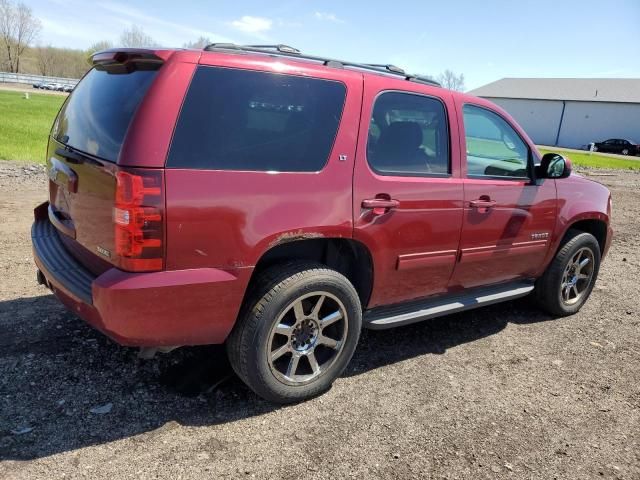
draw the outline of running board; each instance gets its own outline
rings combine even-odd
[[[517,282],[482,288],[460,294],[443,296],[376,308],[366,311],[363,319],[365,328],[374,329],[385,329],[409,324],[445,315],[464,311],[526,296],[535,288],[532,282]]]

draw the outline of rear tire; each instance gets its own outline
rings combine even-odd
[[[293,403],[313,397],[328,390],[334,381],[343,371],[353,355],[359,338],[362,321],[362,310],[357,292],[349,280],[339,273],[320,264],[296,262],[277,265],[262,272],[252,287],[254,293],[247,298],[236,324],[227,341],[227,350],[231,366],[237,374],[256,394],[274,403]]]
[[[599,244],[594,236],[588,233],[570,229],[566,236],[564,242],[545,272],[537,281],[534,294],[538,305],[552,315],[561,317],[577,313],[587,300],[593,288],[598,275],[601,257]]]
[[[623,149],[621,153],[623,154],[621,155],[625,155],[625,156],[629,154],[629,150],[627,149]]]

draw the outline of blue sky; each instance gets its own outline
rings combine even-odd
[[[117,41],[121,31],[133,24],[140,26],[161,45],[180,46],[201,36],[209,36],[212,40],[240,43],[283,43],[292,45],[307,53],[372,63],[393,63],[413,73],[436,75],[446,69],[464,73],[468,90],[504,77],[640,77],[640,0],[584,0],[492,1],[488,0],[410,1],[398,0],[379,2],[308,0],[224,2],[220,1],[116,0],[94,1],[78,0],[25,0],[44,24],[39,43],[66,47],[85,48],[99,40]]]

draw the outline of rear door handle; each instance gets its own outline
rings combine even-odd
[[[374,215],[378,216],[383,215],[391,210],[396,208],[399,206],[400,202],[397,200],[389,198],[385,198],[385,196],[381,196],[371,199],[366,199],[361,202],[362,208],[371,210]]]
[[[495,206],[497,202],[493,200],[485,199],[482,198],[480,199],[470,201],[470,206],[474,208],[484,209],[488,209],[493,207]]]
[[[369,209],[393,209],[399,207],[399,201],[394,199],[375,198],[373,199],[366,199],[362,201],[362,208]]]

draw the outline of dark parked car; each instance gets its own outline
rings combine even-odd
[[[246,384],[264,398],[277,402],[295,402],[324,392],[343,371],[354,353],[362,328],[385,329],[530,295],[555,318],[576,313],[589,297],[612,239],[610,193],[604,186],[571,172],[571,162],[557,154],[541,155],[526,134],[506,112],[487,100],[448,90],[431,80],[407,74],[395,67],[365,65],[307,56],[281,46],[265,48],[213,44],[203,51],[129,49],[101,51],[92,56],[93,67],[63,104],[48,139],[49,200],[35,209],[32,238],[38,281],[49,288],[73,312],[119,343],[154,350],[189,345],[225,343],[232,367]]]
[[[612,153],[624,155],[640,155],[640,145],[632,141],[624,139],[609,139],[602,142],[598,142],[594,143],[594,151],[597,151],[605,153]]]
[[[35,82],[37,83],[33,83],[32,86],[34,88],[39,89],[43,88],[44,84],[41,82]]]

